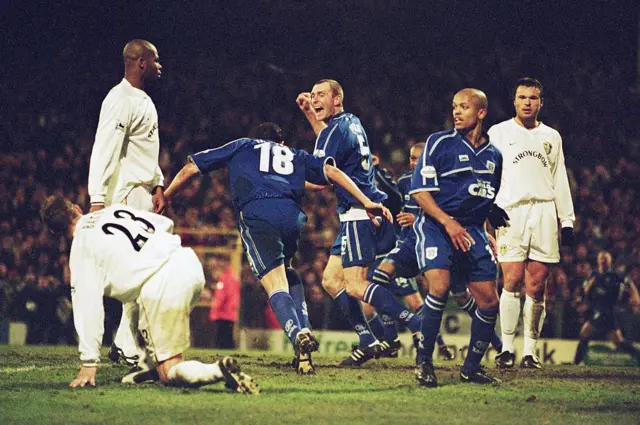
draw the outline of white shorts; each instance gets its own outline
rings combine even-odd
[[[556,207],[553,201],[545,202],[530,202],[521,204],[505,210],[509,216],[509,227],[502,227],[496,230],[499,262],[520,262],[529,259],[546,263],[557,263],[560,259],[558,236],[558,225]]]
[[[124,204],[136,209],[143,211],[148,211],[153,212],[153,207],[152,196],[150,192],[146,186],[134,186],[131,190],[127,195],[120,203]]]
[[[189,248],[180,248],[172,256],[165,265],[144,284],[137,302],[140,309],[138,327],[145,343],[148,358],[161,362],[182,353],[190,347],[190,313],[194,305],[199,302],[201,292],[205,282],[202,266],[195,252]]]

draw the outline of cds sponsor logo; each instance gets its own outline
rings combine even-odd
[[[492,187],[490,182],[486,181],[479,180],[478,182],[469,186],[468,190],[471,195],[480,197],[488,199],[495,199],[495,188]]]

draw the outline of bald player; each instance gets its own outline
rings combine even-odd
[[[148,41],[136,39],[127,43],[123,50],[124,77],[120,83],[111,89],[102,104],[97,131],[90,161],[88,187],[91,203],[91,213],[113,204],[125,204],[139,210],[163,213],[166,203],[164,196],[164,178],[158,163],[159,152],[158,115],[154,104],[146,90],[161,78],[161,65],[156,47]],[[123,306],[122,318],[109,357],[113,362],[123,362],[131,366],[136,365],[143,352],[136,342],[130,323],[137,323],[136,303],[130,303]]]
[[[493,204],[500,185],[502,169],[502,155],[490,142],[482,127],[488,105],[486,95],[478,89],[464,89],[455,94],[452,102],[454,129],[431,134],[413,174],[410,193],[422,210],[413,227],[417,237],[415,248],[419,268],[428,283],[429,289],[422,312],[422,339],[419,344],[415,375],[420,385],[430,387],[438,386],[432,356],[443,313],[451,288],[467,287],[477,304],[472,320],[469,349],[460,373],[461,381],[482,384],[495,383],[496,379],[486,374],[480,364],[493,335],[498,312],[498,296],[496,288],[497,266],[485,228],[486,220],[495,228],[506,225],[506,213]]]

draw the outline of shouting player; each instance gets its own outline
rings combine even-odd
[[[397,301],[391,291],[386,287],[367,281],[369,266],[375,261],[376,255],[390,251],[395,244],[395,234],[392,222],[384,219],[378,228],[369,220],[366,212],[350,194],[340,188],[336,188],[341,229],[331,249],[330,257],[323,274],[322,285],[331,297],[339,301],[344,313],[353,328],[359,336],[359,345],[353,349],[351,355],[341,363],[345,366],[359,366],[370,359],[380,357],[380,344],[371,331],[362,310],[360,300],[372,305],[378,312],[389,315],[392,319],[407,326],[414,335],[420,332],[420,321],[418,317]],[[366,195],[376,202],[383,202],[387,196],[375,186],[372,159],[366,133],[357,117],[344,111],[344,90],[336,80],[320,80],[313,87],[311,93],[301,93],[296,101],[317,135],[314,155],[320,158],[329,156],[335,158],[336,166],[346,173]]]

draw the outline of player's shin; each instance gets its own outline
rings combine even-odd
[[[413,313],[407,308],[397,301],[392,293],[385,287],[374,283],[370,283],[365,290],[363,300],[368,303],[374,306],[376,310],[391,317],[400,323],[404,323],[410,330],[414,334],[420,332],[421,324],[420,318]]]
[[[384,328],[384,339],[388,341],[395,341],[398,337],[398,333],[395,320],[387,314],[381,314],[381,318]],[[420,316],[415,316],[418,317]]]
[[[348,295],[344,289],[339,292],[335,298],[335,300],[339,302],[343,312],[354,330],[355,330],[359,337],[359,347],[366,347],[377,342],[377,341],[370,329],[363,312],[360,300],[357,299]]]
[[[421,328],[422,338],[418,346],[416,364],[428,363],[432,365],[432,356],[435,346],[437,336],[439,332],[444,309],[446,305],[448,296],[440,297],[430,294],[425,297],[425,302],[422,311],[422,323]]]
[[[295,304],[290,294],[286,291],[282,289],[272,291],[269,295],[269,301],[273,311],[281,327],[294,347],[296,346],[296,338],[301,329],[301,325],[296,311]]]
[[[524,343],[523,357],[530,355],[537,359],[536,351],[537,341],[540,336],[546,314],[544,301],[537,301],[528,295],[527,294],[523,309]]]
[[[500,324],[502,335],[503,350],[511,353],[515,353],[514,341],[518,322],[520,315],[520,307],[521,305],[519,292],[510,292],[506,290],[503,290],[500,299]]]
[[[367,322],[370,328],[374,335],[378,339],[385,339],[385,330],[383,322],[380,316],[377,312],[374,312],[373,316],[367,318]]]
[[[474,298],[469,293],[469,297],[466,302],[459,306],[464,311],[473,319],[475,312],[477,308],[477,304]],[[491,338],[491,344],[498,353],[502,352],[503,348],[503,342],[495,331],[494,332]]]
[[[498,311],[498,307],[487,309],[476,309],[472,322],[471,329],[471,337],[469,347],[466,358],[463,365],[463,370],[467,373],[472,373],[476,371],[480,368],[480,363],[488,347],[491,337],[494,332]]]
[[[301,279],[297,272],[292,268],[286,268],[286,275],[289,286],[289,292],[294,302],[296,310],[301,327],[311,329],[311,325],[310,325],[305,297],[305,289]]]

